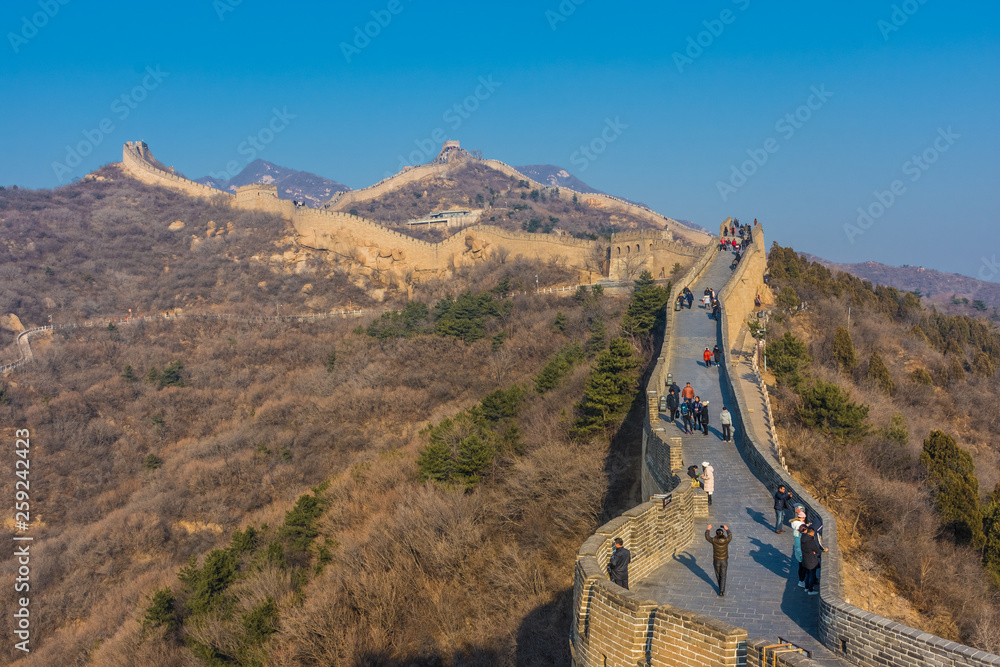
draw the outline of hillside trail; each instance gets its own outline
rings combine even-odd
[[[700,430],[686,436],[678,423],[671,424],[662,412],[659,416],[667,438],[681,436],[685,468],[709,461],[715,470],[715,491],[707,520],[696,520],[694,540],[662,566],[632,586],[642,596],[700,613],[746,629],[750,638],[777,637],[813,651],[813,659],[824,665],[848,665],[823,647],[818,640],[818,596],[810,596],[798,585],[797,566],[792,557],[792,531],[786,524],[783,535],[774,533],[773,490],[765,487],[748,468],[734,444],[722,441],[719,413],[725,403],[722,370],[714,365],[707,367],[701,358],[705,348],[724,347],[716,320],[698,302],[707,286],[719,293],[731,276],[731,253],[718,253],[696,284],[689,285],[696,299],[692,308],[675,313],[673,336],[673,357],[667,368],[681,388],[688,381],[703,401],[709,401],[710,427],[707,437]],[[703,536],[708,523],[715,528],[725,523],[733,532],[725,597],[718,597],[712,560],[712,547]]]

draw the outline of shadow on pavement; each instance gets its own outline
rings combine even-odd
[[[673,556],[674,560],[682,564],[701,579],[709,584],[714,589],[715,585],[715,581],[697,562],[694,556],[687,553],[678,553]]]

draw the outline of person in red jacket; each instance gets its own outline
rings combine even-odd
[[[706,367],[712,367],[712,362],[713,356],[711,351],[706,347],[703,354],[703,358],[706,365]]]

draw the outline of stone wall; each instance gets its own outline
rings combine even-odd
[[[672,493],[670,503],[664,508],[662,501],[643,503],[601,527],[580,549],[575,569],[574,602],[575,617],[569,640],[574,666],[623,666],[648,665],[654,667],[736,667],[745,663],[746,631],[730,624],[669,605],[662,605],[610,583],[606,571],[614,537],[620,537],[631,552],[630,580],[640,580],[671,558],[676,550],[693,540],[693,489],[682,484]]]
[[[700,247],[675,243],[668,232],[661,230],[644,230],[616,235],[616,243],[577,239],[571,237],[511,231],[488,225],[474,225],[438,243],[428,243],[343,211],[354,199],[338,199],[336,207],[320,209],[296,207],[292,201],[278,198],[275,185],[255,184],[240,187],[235,196],[191,181],[159,168],[144,142],[127,142],[123,149],[123,166],[129,174],[146,183],[172,188],[194,197],[222,197],[236,207],[276,214],[291,220],[302,245],[316,249],[327,250],[355,260],[372,272],[389,272],[401,277],[438,276],[498,254],[561,262],[578,272],[581,279],[592,282],[604,277],[614,280],[627,279],[622,262],[608,261],[613,250],[638,257],[640,266],[650,270],[655,277],[667,277],[674,262],[688,264],[704,250]],[[433,164],[411,169],[364,190],[352,191],[362,198],[372,198],[410,182],[447,171],[449,164]]]
[[[855,664],[865,667],[980,667],[1000,665],[1000,657],[946,640],[865,611],[844,601],[842,561],[837,538],[837,525],[834,516],[816,500],[783,469],[773,450],[767,446],[767,433],[758,433],[753,423],[745,419],[750,406],[739,382],[734,382],[732,367],[737,358],[731,353],[728,364],[724,364],[726,400],[737,407],[732,411],[736,446],[753,473],[771,490],[782,484],[806,507],[808,519],[823,525],[823,543],[830,550],[824,555],[820,591],[820,641],[830,650]],[[754,231],[754,241],[741,264],[745,264],[720,293],[722,308],[721,330],[725,349],[732,350],[741,327],[753,308],[752,287],[758,276],[746,275],[752,267],[766,267],[763,230],[758,226]],[[790,656],[785,664],[798,665]]]
[[[781,646],[784,642],[765,639],[750,639],[746,645],[747,667],[822,667],[821,663],[813,660],[803,653],[791,650],[787,647]]]
[[[749,313],[753,310],[755,297],[765,288],[763,278],[766,272],[767,263],[762,226],[758,224],[752,228],[752,242],[743,254],[742,258],[733,275],[719,295],[723,310],[729,309],[741,316],[728,318],[727,333],[729,341],[736,341],[740,329],[744,324]]]

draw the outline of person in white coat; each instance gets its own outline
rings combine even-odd
[[[708,505],[712,505],[712,498],[714,491],[714,469],[708,461],[702,463],[703,470],[701,479],[702,481],[702,485],[707,495]]]

